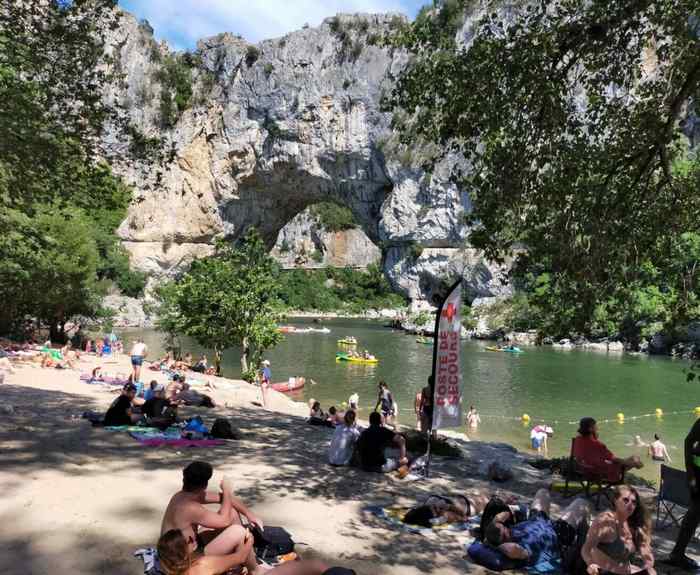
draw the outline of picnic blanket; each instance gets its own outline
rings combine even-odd
[[[163,431],[155,427],[140,426],[133,425],[129,426],[106,426],[102,429],[113,432],[127,432],[131,433],[133,432],[157,438],[158,437],[180,438],[182,430],[178,427],[172,426]]]
[[[126,384],[128,380],[127,379],[109,376],[101,376],[97,379],[93,379],[92,374],[88,373],[82,373],[80,376],[80,380],[86,383],[91,384],[101,384],[118,385],[122,386]]]
[[[410,508],[406,507],[394,507],[366,506],[364,510],[384,520],[388,523],[405,531],[423,535],[429,535],[444,531],[468,533],[474,528],[479,527],[480,523],[480,515],[476,515],[469,518],[467,522],[449,523],[429,527],[425,527],[403,523],[403,519]]]

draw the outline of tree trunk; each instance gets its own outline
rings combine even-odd
[[[247,338],[243,338],[242,344],[241,365],[241,369],[243,373],[248,372],[248,359],[250,351],[248,340]]]
[[[215,345],[215,367],[216,375],[220,377],[222,376],[221,364],[222,358],[221,350],[217,347]]]

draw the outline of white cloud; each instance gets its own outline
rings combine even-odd
[[[222,32],[231,32],[240,34],[249,41],[258,42],[264,39],[277,37],[302,27],[306,22],[315,27],[325,18],[338,13],[373,12],[407,12],[406,5],[414,4],[414,0],[221,0],[121,0],[121,5],[139,18],[147,19],[155,31],[156,37],[168,40],[174,48],[181,49],[194,46],[198,39]]]

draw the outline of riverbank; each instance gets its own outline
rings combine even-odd
[[[214,486],[224,472],[233,478],[236,494],[247,500],[268,525],[285,525],[296,539],[309,545],[298,547],[304,556],[313,556],[356,569],[359,575],[416,575],[420,573],[460,574],[466,571],[481,571],[463,558],[466,539],[450,534],[435,538],[405,533],[362,511],[368,505],[410,505],[431,493],[459,493],[475,488],[500,491],[527,499],[552,476],[527,464],[528,457],[503,444],[456,441],[464,453],[464,459],[435,458],[432,479],[410,482],[348,469],[332,468],[325,463],[325,452],[331,431],[305,424],[306,406],[274,392],[270,410],[261,409],[259,390],[241,381],[213,378],[217,389],[211,393],[219,405],[216,409],[186,408],[183,415],[201,414],[209,425],[217,415],[231,418],[243,436],[222,446],[201,449],[145,448],[126,435],[92,427],[78,416],[85,410],[104,410],[115,397],[108,389],[79,382],[79,371],[45,369],[26,366],[9,375],[0,389],[0,403],[7,412],[0,421],[0,488],[5,496],[0,518],[0,571],[9,575],[52,573],[141,574],[141,563],[131,556],[135,549],[156,543],[162,513],[171,494],[179,488],[182,467],[194,458],[208,460],[215,466]],[[500,485],[485,478],[484,469],[494,459],[505,463],[513,469],[514,479]],[[80,369],[86,372],[99,363],[107,372],[128,372],[128,357],[102,363],[92,357],[80,361]],[[669,551],[674,532],[665,531],[655,538],[660,554]],[[556,496],[555,508],[565,502]]]

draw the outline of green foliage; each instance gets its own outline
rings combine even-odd
[[[253,45],[249,45],[246,50],[245,61],[248,68],[252,67],[258,59],[260,55],[260,51],[257,47]]]
[[[155,159],[159,152],[162,142],[157,136],[149,137],[145,136],[135,125],[129,124],[125,130],[131,139],[129,147],[130,153],[134,158],[144,160]]]
[[[12,208],[0,208],[0,224],[7,232],[0,236],[0,295],[5,303],[0,312],[0,332],[5,333],[15,331],[28,315],[47,322],[53,329],[63,325],[67,319],[76,314],[91,316],[98,310],[98,300],[96,290],[98,255],[91,219],[80,209],[56,204],[36,205],[32,216]]]
[[[188,52],[180,54],[168,55],[162,60],[160,69],[157,74],[157,78],[161,85],[160,106],[161,123],[163,127],[173,127],[180,114],[191,105],[193,93],[192,69],[197,63],[196,57]]]
[[[264,74],[265,72],[266,77],[270,76],[274,70],[274,65],[270,63],[266,63],[263,68]]]
[[[312,260],[316,262],[317,263],[322,263],[324,258],[323,257],[323,252],[320,250],[314,250],[314,251],[311,255]]]
[[[239,345],[242,349],[241,365],[244,372],[258,367],[263,352],[278,342],[281,336],[277,330],[278,315],[275,305],[277,298],[276,264],[269,256],[258,233],[252,227],[239,246],[233,247],[223,244],[218,244],[218,251],[215,256],[194,261],[189,271],[176,281],[161,287],[157,293],[159,303],[157,327],[172,337],[176,334],[183,334],[195,338],[201,345],[214,349],[219,362],[223,350]]]
[[[356,228],[357,224],[350,209],[333,202],[322,202],[312,206],[310,211],[317,221],[326,231],[333,232],[338,232]]]
[[[423,252],[423,246],[413,240],[409,245],[409,249],[408,247],[410,257],[414,260],[416,260],[420,258]]]
[[[550,319],[552,332],[589,333],[597,326],[618,324],[621,316],[645,315],[672,291],[659,285],[659,292],[650,289],[641,267],[646,262],[661,270],[669,254],[668,239],[695,232],[700,211],[698,165],[679,162],[685,155],[681,126],[687,101],[699,95],[700,71],[696,56],[700,43],[693,18],[698,8],[696,1],[620,3],[602,1],[564,0],[523,5],[520,9],[501,9],[503,2],[489,2],[467,51],[455,42],[455,28],[462,22],[458,12],[472,9],[474,1],[441,2],[438,10],[424,10],[412,25],[397,30],[393,44],[412,53],[389,103],[398,113],[393,118],[406,146],[421,138],[440,145],[443,154],[461,152],[471,167],[456,177],[472,199],[470,244],[484,250],[487,258],[499,261],[522,245],[519,267],[527,273],[549,273],[542,295],[536,302]],[[679,308],[670,314],[680,318]]]
[[[377,265],[371,265],[364,271],[341,268],[327,268],[320,270],[303,270],[297,269],[282,272],[280,276],[280,300],[287,309],[303,311],[338,311],[350,313],[361,313],[369,309],[396,308],[405,306],[407,301],[393,292],[383,273]]]
[[[333,16],[329,21],[329,27],[332,33],[337,33],[341,31],[342,31],[342,24],[339,17],[337,16]]]
[[[57,158],[72,154],[67,149],[68,145],[79,150],[81,157],[93,160],[95,156],[95,145],[104,122],[114,110],[108,108],[102,98],[102,88],[109,79],[100,63],[104,55],[104,35],[119,21],[119,13],[113,10],[116,2],[112,0],[96,0],[89,2],[26,2],[11,0],[3,3],[0,15],[0,162],[4,167],[7,184],[4,198],[15,204],[29,204],[35,201],[50,201],[54,194],[53,188],[44,184],[57,179],[53,174]]]

